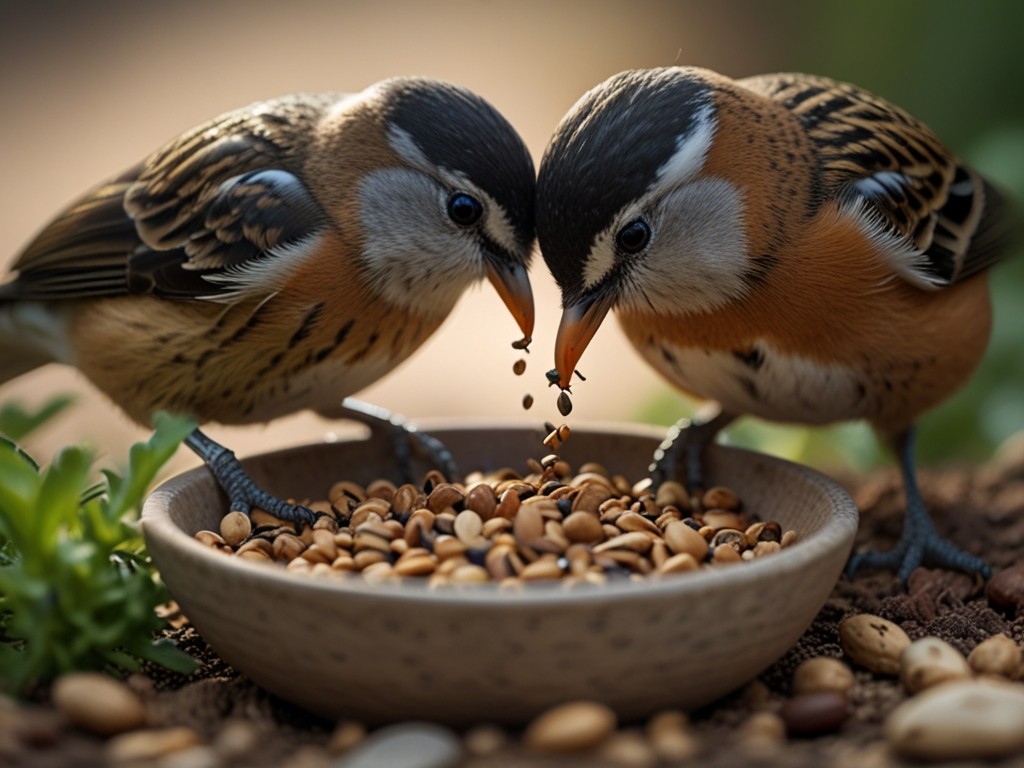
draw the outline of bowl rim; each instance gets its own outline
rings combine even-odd
[[[831,501],[832,511],[820,529],[800,539],[791,547],[768,556],[721,568],[703,568],[677,575],[608,581],[601,585],[578,584],[568,589],[562,581],[541,581],[522,584],[512,590],[493,582],[431,588],[424,581],[407,579],[370,581],[354,576],[295,574],[284,569],[229,556],[202,544],[175,524],[167,510],[175,496],[201,477],[210,477],[203,465],[167,478],[146,497],[139,522],[149,550],[151,538],[158,538],[170,548],[211,567],[237,569],[238,576],[252,582],[255,588],[299,589],[360,599],[417,601],[434,605],[525,607],[542,604],[635,600],[754,587],[766,580],[796,574],[841,546],[850,555],[859,521],[858,509],[849,494],[835,481],[819,471],[782,458],[744,448],[715,443],[708,450],[755,458],[796,474],[821,490]],[[534,430],[537,426],[520,422],[479,419],[424,419],[415,426],[431,433],[472,430]],[[663,439],[665,429],[644,424],[592,421],[573,426],[573,433],[613,432],[629,436]],[[309,443],[247,456],[241,461],[281,459],[338,443],[359,442],[359,438],[346,436],[340,439]]]

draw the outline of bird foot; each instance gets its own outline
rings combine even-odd
[[[906,584],[912,572],[918,567],[925,564],[937,567],[960,570],[970,573],[980,573],[986,580],[991,574],[991,567],[981,559],[957,547],[936,532],[929,521],[926,526],[910,527],[908,518],[908,525],[895,548],[884,552],[871,551],[854,555],[847,564],[846,574],[851,579],[860,568],[882,568],[896,570],[901,583]]]
[[[721,412],[711,418],[703,421],[683,419],[670,428],[665,438],[654,453],[653,461],[648,470],[651,481],[651,487],[655,489],[665,481],[675,476],[681,464],[685,473],[684,478],[686,489],[691,495],[702,493],[704,489],[703,456],[705,448],[714,440],[718,433],[734,419],[732,415]]]
[[[245,470],[233,452],[211,439],[196,428],[186,439],[186,443],[205,463],[228,498],[229,510],[242,512],[249,516],[254,509],[260,509],[282,520],[298,524],[312,524],[315,520],[315,514],[308,508],[282,500],[261,489]]]

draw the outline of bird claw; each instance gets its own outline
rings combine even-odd
[[[713,442],[718,433],[734,419],[732,415],[721,412],[711,418],[703,421],[682,419],[670,428],[664,439],[654,453],[653,460],[648,469],[652,488],[656,488],[675,475],[679,465],[683,464],[685,472],[685,485],[688,493],[692,495],[701,493],[704,489],[703,464],[703,453],[708,444]]]
[[[905,585],[913,571],[918,567],[925,564],[943,568],[956,569],[972,573],[979,573],[987,580],[991,574],[991,567],[978,557],[958,548],[938,534],[930,525],[926,530],[907,529],[894,549],[883,552],[875,551],[860,553],[851,557],[846,569],[847,578],[852,578],[860,568],[882,568],[896,570],[900,582]]]
[[[250,516],[253,509],[260,509],[284,521],[299,524],[312,524],[315,520],[315,514],[306,507],[284,501],[262,490],[248,474],[232,451],[214,441],[197,428],[185,438],[187,446],[202,458],[229,500],[229,510],[242,512]]]

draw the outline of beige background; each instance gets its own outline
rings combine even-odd
[[[132,164],[171,137],[216,114],[261,99],[299,90],[357,90],[388,75],[421,74],[459,82],[490,100],[518,128],[538,162],[553,125],[586,89],[622,69],[683,63],[705,66],[736,76],[785,67],[786,19],[777,18],[769,2],[492,2],[485,0],[398,3],[374,2],[193,2],[153,3],[87,2],[3,4],[0,15],[6,35],[0,54],[0,148],[4,178],[0,190],[0,229],[6,237],[0,260],[4,268],[53,214],[94,184]],[[467,293],[443,328],[406,364],[360,396],[410,417],[485,416],[539,422],[558,419],[554,389],[546,389],[543,372],[552,367],[552,347],[559,314],[558,292],[539,257],[531,273],[538,307],[535,339],[526,376],[513,376],[515,325],[489,284]],[[75,372],[50,366],[0,388],[0,403],[16,398],[35,405],[54,392],[72,391],[81,396],[76,406],[28,444],[42,459],[68,441],[91,440],[105,456],[120,460],[128,444],[145,436]],[[661,383],[625,343],[615,323],[607,323],[579,366],[589,380],[575,389],[573,421],[632,419],[640,402],[662,389]],[[320,438],[338,425],[301,413],[265,426],[209,429],[241,455]],[[525,414],[519,402],[527,390],[536,396],[535,408]],[[187,451],[180,451],[176,466],[194,463]]]

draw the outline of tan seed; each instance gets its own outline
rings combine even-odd
[[[52,693],[54,703],[67,719],[80,728],[101,736],[108,736],[140,728],[145,721],[145,711],[139,698],[127,685],[104,674],[88,672],[62,674],[53,684]]]
[[[422,505],[425,501],[422,493],[416,486],[406,483],[401,486],[396,490],[391,502],[393,512],[398,515],[405,515]]]
[[[958,650],[948,643],[936,637],[925,637],[912,642],[903,651],[900,657],[900,678],[906,690],[912,694],[948,681],[969,678],[971,674],[971,670],[966,660]]]
[[[625,729],[613,732],[598,748],[595,753],[603,765],[616,765],[625,768],[654,768],[659,762],[659,757],[652,743],[638,729]]]
[[[213,548],[219,548],[226,545],[224,538],[218,533],[207,530],[200,530],[195,534],[194,538],[205,546]]]
[[[516,516],[521,504],[521,497],[515,489],[509,488],[502,492],[499,503],[495,511],[495,515],[499,517],[511,520]]]
[[[702,508],[706,510],[716,509],[721,510],[737,510],[740,506],[740,501],[734,490],[721,486],[716,486],[707,490],[703,495],[701,499]]]
[[[104,748],[106,759],[112,764],[149,764],[158,759],[180,753],[199,744],[201,737],[193,730],[186,727],[169,727],[171,728],[139,730],[121,734],[108,741]]]
[[[584,511],[575,511],[565,518],[562,524],[562,529],[565,536],[570,542],[588,544],[596,543],[604,539],[604,532],[601,524],[595,515]]]
[[[240,545],[250,534],[252,529],[252,522],[247,514],[237,511],[233,511],[224,516],[221,521],[220,526],[220,532],[223,539],[226,543],[233,547]]]
[[[541,714],[529,724],[523,736],[523,742],[527,748],[547,752],[579,752],[593,748],[609,737],[616,727],[617,720],[613,711],[605,705],[590,701],[577,701],[560,705]]]
[[[486,539],[490,539],[500,533],[512,530],[512,521],[502,516],[496,516],[485,522],[481,531],[482,536]]]
[[[635,532],[623,533],[594,547],[594,553],[604,552],[612,550],[628,550],[633,552],[642,553],[649,551],[652,545],[652,541],[651,537],[643,533]]]
[[[426,503],[426,508],[436,514],[439,513],[464,501],[465,495],[459,488],[452,484],[448,483],[443,483],[434,487],[427,498]]]
[[[660,535],[661,531],[653,522],[642,515],[632,511],[630,512],[625,512],[616,519],[615,524],[620,530],[627,532],[644,532],[656,535]]]
[[[474,583],[482,583],[490,581],[490,576],[486,569],[480,566],[472,564],[465,564],[455,569],[450,576],[452,582],[461,584]]]
[[[793,694],[798,695],[826,692],[839,693],[846,696],[853,685],[854,680],[853,673],[847,665],[838,659],[825,656],[819,656],[805,660],[798,665],[793,674]]]
[[[437,564],[434,559],[428,554],[424,554],[409,558],[401,557],[394,567],[395,573],[400,576],[422,576],[431,574],[435,571]]]
[[[688,719],[685,713],[675,710],[668,710],[655,714],[648,722],[646,728],[647,736],[659,758],[666,762],[679,762],[691,759],[697,752],[699,745],[693,735],[689,732]]]
[[[241,555],[248,552],[257,551],[269,557],[273,555],[272,543],[266,539],[262,538],[253,538],[243,543],[237,550],[237,554]]]
[[[715,548],[712,554],[712,563],[715,565],[731,565],[742,561],[742,557],[739,550],[729,545],[723,545]]]
[[[740,515],[733,511],[729,511],[717,509],[713,509],[705,512],[703,518],[705,525],[710,526],[716,530],[725,529],[741,529],[743,526],[743,521]]]
[[[845,618],[839,627],[839,637],[844,653],[856,663],[873,672],[886,675],[898,675],[900,671],[900,656],[910,644],[910,639],[899,626],[878,616],[864,613]]]
[[[795,530],[788,530],[784,532],[780,541],[782,548],[787,548],[796,542],[798,535]]]
[[[550,580],[560,579],[563,575],[563,571],[554,559],[550,559],[545,557],[537,560],[525,566],[518,576],[525,581]]]
[[[684,552],[670,557],[658,568],[658,572],[664,574],[678,573],[696,570],[699,568],[699,562],[690,554]]]
[[[445,560],[455,557],[460,557],[464,556],[467,550],[467,545],[461,540],[455,537],[447,535],[442,535],[437,537],[434,543],[434,552],[440,559]]]
[[[328,498],[334,506],[338,506],[339,501],[345,499],[351,500],[357,504],[365,500],[366,496],[365,488],[355,483],[348,481],[341,481],[333,484],[328,492]]]
[[[454,529],[456,537],[468,547],[472,548],[481,546],[486,543],[482,535],[483,521],[478,513],[470,509],[466,509],[458,514],[455,520]]]
[[[979,674],[1001,676],[1015,681],[1019,676],[1022,664],[1022,654],[1021,647],[1009,637],[1003,633],[999,633],[988,638],[977,645],[970,653],[967,660],[972,669]]]
[[[689,495],[684,486],[680,483],[676,481],[665,481],[658,488],[655,497],[655,502],[659,507],[663,507],[671,505],[681,509],[689,509]]]
[[[513,529],[515,537],[521,541],[529,541],[539,538],[543,535],[544,519],[538,504],[524,505],[520,508],[514,520]]]
[[[356,553],[353,557],[354,563],[360,571],[375,563],[384,561],[387,557],[386,551],[374,549],[366,549]]]

